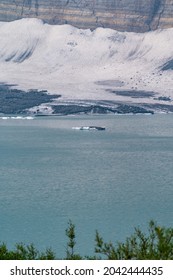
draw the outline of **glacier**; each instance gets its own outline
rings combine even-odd
[[[18,89],[27,90],[33,89],[46,90],[51,94],[61,95],[61,98],[55,99],[54,104],[70,104],[74,103],[83,104],[93,103],[99,101],[105,103],[109,101],[113,103],[119,102],[125,104],[166,104],[173,105],[173,28],[153,31],[143,33],[125,32],[120,32],[106,28],[98,28],[92,31],[89,29],[81,29],[68,25],[50,25],[38,19],[26,18],[10,22],[0,22],[0,83],[11,84]]]

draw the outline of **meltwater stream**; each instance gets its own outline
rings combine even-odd
[[[56,252],[57,258],[65,257],[67,240],[65,234],[69,218],[76,226],[76,251],[83,255],[94,255],[94,245],[95,233],[97,229],[106,241],[122,241],[133,232],[135,226],[139,226],[145,230],[148,222],[152,219],[165,226],[173,226],[172,216],[173,208],[173,114],[148,116],[144,115],[133,116],[82,116],[60,117],[43,117],[32,119],[0,119],[0,222],[1,226],[0,241],[6,242],[9,247],[13,247],[18,241],[27,244],[33,243],[41,250],[51,247]],[[106,131],[89,131],[73,130],[72,127],[89,126],[106,126]]]

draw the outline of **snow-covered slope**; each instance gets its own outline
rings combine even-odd
[[[0,82],[13,84],[17,84],[19,89],[45,89],[54,94],[55,93],[62,95],[61,101],[74,100],[108,100],[138,103],[143,102],[154,103],[159,95],[173,98],[173,29],[161,30],[142,34],[136,33],[118,32],[114,30],[99,28],[94,31],[78,29],[68,25],[55,26],[44,24],[41,20],[35,19],[23,19],[8,23],[0,22]],[[148,91],[157,93],[156,97],[137,98],[115,94],[116,91],[123,91],[125,90]],[[164,65],[167,70],[161,71]]]

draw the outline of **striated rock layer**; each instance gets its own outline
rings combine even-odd
[[[39,18],[50,24],[63,24],[67,23],[80,28],[88,28],[93,29],[97,27],[106,27],[116,29],[122,31],[128,31],[143,32],[160,28],[166,28],[173,27],[173,0],[0,0],[0,21],[10,21],[27,17]]]

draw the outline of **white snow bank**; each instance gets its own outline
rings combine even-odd
[[[117,96],[106,89],[131,90],[140,90],[153,91],[165,96],[171,96],[173,99],[173,70],[161,71],[162,66],[173,58],[173,29],[161,30],[142,34],[136,33],[119,32],[109,29],[99,28],[94,31],[77,29],[69,25],[60,25],[52,26],[44,23],[40,20],[34,19],[24,19],[7,23],[0,23],[0,82],[15,84],[22,89],[29,89],[36,88],[40,90],[45,89],[52,93],[61,94],[63,100],[71,99],[114,100],[121,100],[132,101],[130,97]],[[142,102],[154,102],[156,101],[146,98]],[[136,102],[141,102],[141,99],[132,99]]]

